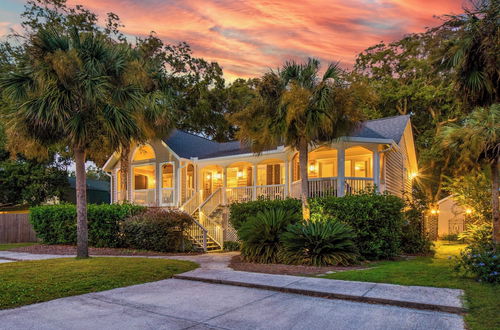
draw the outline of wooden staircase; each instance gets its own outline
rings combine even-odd
[[[194,222],[186,231],[188,237],[196,247],[205,252],[214,251],[219,251],[223,249],[223,232],[222,224],[216,219],[220,219],[220,212],[222,201],[222,192],[220,188],[206,199],[202,201],[201,194],[195,193],[180,209],[193,216]]]

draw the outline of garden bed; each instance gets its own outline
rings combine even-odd
[[[197,252],[175,253],[166,253],[142,250],[138,250],[122,248],[99,248],[89,247],[89,255],[100,256],[104,256],[108,255],[117,256],[163,256],[184,255],[188,254],[193,255],[201,254]],[[53,245],[38,244],[34,245],[15,248],[8,250],[14,252],[21,252],[37,254],[73,255],[76,255],[76,246],[70,245]]]
[[[233,257],[230,262],[229,267],[237,271],[242,271],[273,274],[290,275],[315,275],[324,274],[330,272],[338,272],[352,270],[366,269],[368,267],[362,266],[330,266],[320,267],[300,265],[271,264],[265,264],[246,262],[238,255]]]

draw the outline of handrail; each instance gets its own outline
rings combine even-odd
[[[199,209],[201,191],[199,193],[195,193],[179,208],[182,210],[191,215],[197,210]]]

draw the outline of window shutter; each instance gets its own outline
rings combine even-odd
[[[280,184],[281,182],[281,168],[280,164],[275,164],[274,167],[274,184]]]

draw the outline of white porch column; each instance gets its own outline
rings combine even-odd
[[[285,188],[284,193],[285,197],[288,197],[289,195],[289,183],[290,179],[289,170],[289,161],[290,160],[286,159],[284,165],[285,176],[285,180],[284,185],[285,183]]]
[[[257,165],[254,163],[252,166],[252,200],[256,200],[257,198],[257,190],[256,186],[257,182]]]
[[[181,199],[181,162],[179,162],[176,170],[175,173],[176,174],[175,181],[176,182],[174,191],[176,195],[175,194],[176,200],[176,205],[180,207]]]
[[[337,194],[340,198],[341,197],[345,195],[345,147],[343,143],[340,143],[339,147],[337,149],[338,160],[337,163]]]
[[[223,171],[223,178],[222,195],[222,204],[225,205],[227,204],[227,197],[226,193],[227,189],[227,166],[224,166]]]
[[[378,144],[373,150],[373,174],[374,184],[376,187],[376,192],[380,192],[380,155],[378,149]]]

